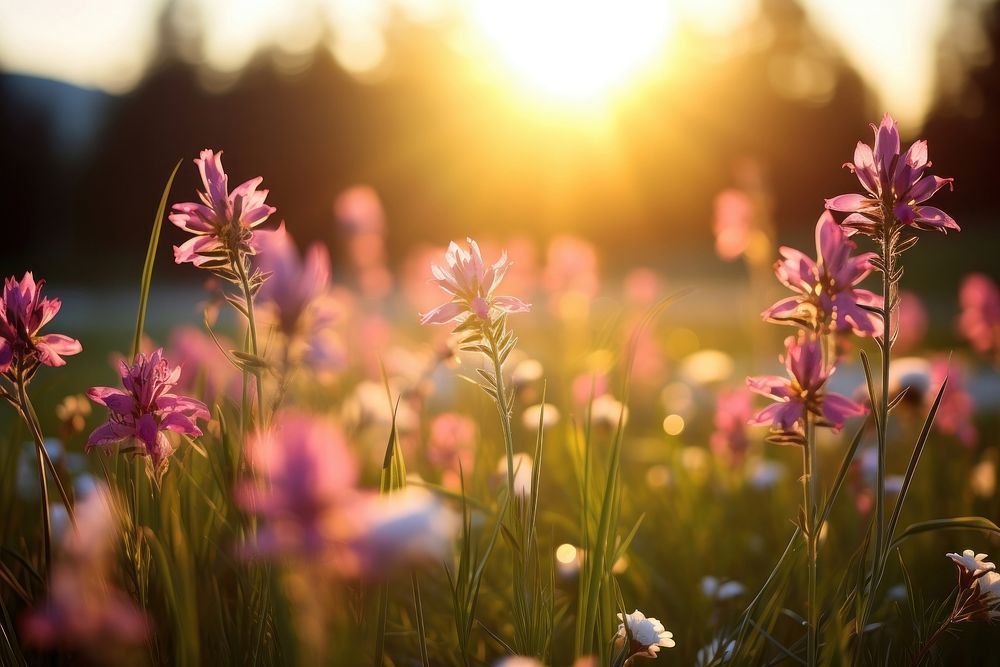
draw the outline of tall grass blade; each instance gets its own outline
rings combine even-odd
[[[133,340],[129,362],[133,361],[136,354],[140,351],[142,338],[156,252],[162,227],[162,223],[170,191],[177,172],[183,161],[178,160],[168,179],[161,196],[153,224],[144,264],[140,286],[140,294],[135,334]]]

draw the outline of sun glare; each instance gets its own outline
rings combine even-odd
[[[583,103],[600,101],[626,84],[662,51],[672,27],[672,17],[667,3],[660,0],[592,0],[584,2],[568,0],[478,0],[472,6],[472,17],[477,27],[484,33],[496,55],[525,82],[538,92],[557,100]]]

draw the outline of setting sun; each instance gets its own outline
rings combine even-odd
[[[667,3],[644,0],[598,1],[582,3],[559,0],[534,1],[528,0],[479,0],[471,9],[474,22],[487,37],[495,54],[524,81],[537,91],[554,99],[575,102],[599,101],[628,82],[637,72],[650,63],[663,48],[672,26],[672,17]]]

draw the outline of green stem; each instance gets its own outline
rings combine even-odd
[[[817,505],[817,478],[815,472],[816,455],[815,442],[815,426],[811,415],[807,412],[805,418],[806,444],[803,451],[805,520],[806,524],[805,534],[807,546],[807,664],[812,667],[818,664],[818,615],[817,592],[817,548],[818,540],[815,509]]]
[[[894,263],[896,250],[895,246],[897,221],[890,206],[883,205],[883,225],[880,251],[882,264],[882,302],[881,315],[883,330],[880,347],[881,357],[881,390],[878,398],[877,443],[876,487],[875,507],[876,519],[875,551],[860,618],[856,620],[857,641],[855,655],[855,664],[861,658],[864,633],[884,571],[887,559],[887,545],[893,536],[885,534],[885,471],[887,452],[887,430],[889,406],[889,379],[892,339],[892,310],[894,285],[893,278],[895,271]]]
[[[258,341],[254,310],[253,299],[244,258],[241,254],[235,253],[232,264],[236,267],[243,294],[250,336],[250,351],[255,357],[259,355]],[[255,369],[253,373],[256,384],[258,415],[258,425],[263,427],[265,418],[263,397],[262,376],[261,371]]]
[[[882,283],[882,293],[883,299],[882,308],[883,332],[881,350],[881,393],[878,406],[879,416],[876,481],[876,533],[875,562],[881,563],[884,558],[885,538],[885,466],[887,446],[887,429],[889,393],[889,374],[891,354],[891,320],[893,257],[892,236],[891,226],[895,222],[893,217],[886,217],[888,223],[883,233],[881,253],[883,262]]]
[[[27,395],[24,386],[23,376],[19,374],[16,383],[21,413],[32,432],[36,447],[43,527],[43,546],[44,570],[46,582],[51,575],[52,563],[52,544],[51,519],[48,495],[48,488],[45,471],[45,462],[48,458],[44,448],[44,442],[39,431],[30,416],[27,407]]]
[[[483,334],[489,344],[490,356],[493,366],[497,395],[497,405],[503,434],[507,464],[508,491],[511,502],[510,507],[514,507],[513,500],[515,496],[514,477],[514,467],[513,463],[514,455],[511,417],[508,407],[502,371],[502,363],[499,357],[499,351],[490,324],[486,322]]]
[[[32,432],[36,445],[41,447],[40,453],[50,474],[54,479],[58,493],[66,508],[70,520],[75,526],[75,511],[65,488],[47,451],[44,447],[44,439],[42,435],[39,420],[25,388],[23,388],[22,401],[23,409],[22,413]]]

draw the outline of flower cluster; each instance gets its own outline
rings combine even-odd
[[[125,361],[119,362],[119,370],[124,390],[108,387],[92,387],[87,393],[91,400],[108,408],[108,420],[92,432],[87,442],[88,450],[96,446],[104,446],[128,440],[134,441],[138,452],[149,457],[154,471],[162,474],[167,458],[174,449],[165,433],[171,431],[197,437],[203,435],[196,423],[196,419],[208,420],[210,416],[207,405],[195,399],[170,393],[180,379],[181,369],[168,363],[161,349],[147,355],[139,353],[130,367]]]
[[[44,605],[30,611],[24,619],[23,629],[26,642],[45,648],[60,646],[83,652],[103,663],[114,648],[139,644],[146,640],[149,630],[148,620],[125,594],[108,583],[114,563],[114,540],[117,529],[115,515],[112,509],[113,497],[102,484],[77,505],[75,526],[70,527],[62,543],[61,556],[53,569],[47,600]]]
[[[832,210],[851,213],[841,224],[852,230],[877,239],[881,237],[887,225],[945,232],[960,229],[956,222],[942,210],[924,203],[945,185],[952,187],[953,179],[923,174],[932,163],[928,160],[927,142],[923,140],[915,141],[902,156],[897,122],[886,112],[879,127],[872,126],[875,133],[874,147],[859,141],[856,147],[853,162],[844,163],[858,178],[867,194],[844,194],[826,200],[826,207]]]
[[[270,428],[249,440],[249,459],[258,479],[236,488],[237,501],[249,512],[257,514],[265,520],[253,543],[247,546],[248,555],[258,558],[293,557],[315,563],[342,578],[380,578],[401,567],[440,562],[449,553],[459,518],[426,490],[408,489],[384,496],[358,490],[358,468],[338,428],[327,421],[288,409],[278,414]]]
[[[41,297],[41,291],[44,281],[40,280],[36,283],[31,272],[26,272],[20,281],[13,277],[6,278],[0,305],[0,371],[15,381],[21,381],[28,378],[40,364],[55,367],[66,365],[63,356],[75,355],[83,350],[79,341],[61,334],[40,334],[40,330],[51,321],[61,308],[61,300]],[[18,380],[12,376],[23,374]]]
[[[766,321],[800,326],[800,333],[786,338],[783,359],[788,375],[784,377],[770,375],[746,378],[749,389],[776,402],[761,410],[749,420],[750,424],[772,424],[769,440],[781,444],[805,444],[805,422],[809,414],[814,415],[816,424],[839,430],[847,418],[864,414],[865,407],[843,396],[826,390],[826,383],[835,370],[832,350],[823,351],[832,334],[882,335],[883,323],[867,309],[880,305],[880,298],[869,291],[856,287],[870,272],[873,253],[851,256],[855,246],[827,211],[817,221],[815,236],[817,255],[816,261],[794,248],[781,247],[782,258],[774,267],[777,279],[797,294],[779,301],[761,315]]]
[[[996,572],[996,564],[986,560],[988,554],[976,553],[969,548],[960,553],[949,553],[945,555],[955,563],[959,581],[959,590],[955,605],[955,610],[952,615],[957,617],[953,622],[978,619],[995,620],[1000,618],[1000,573]]]

